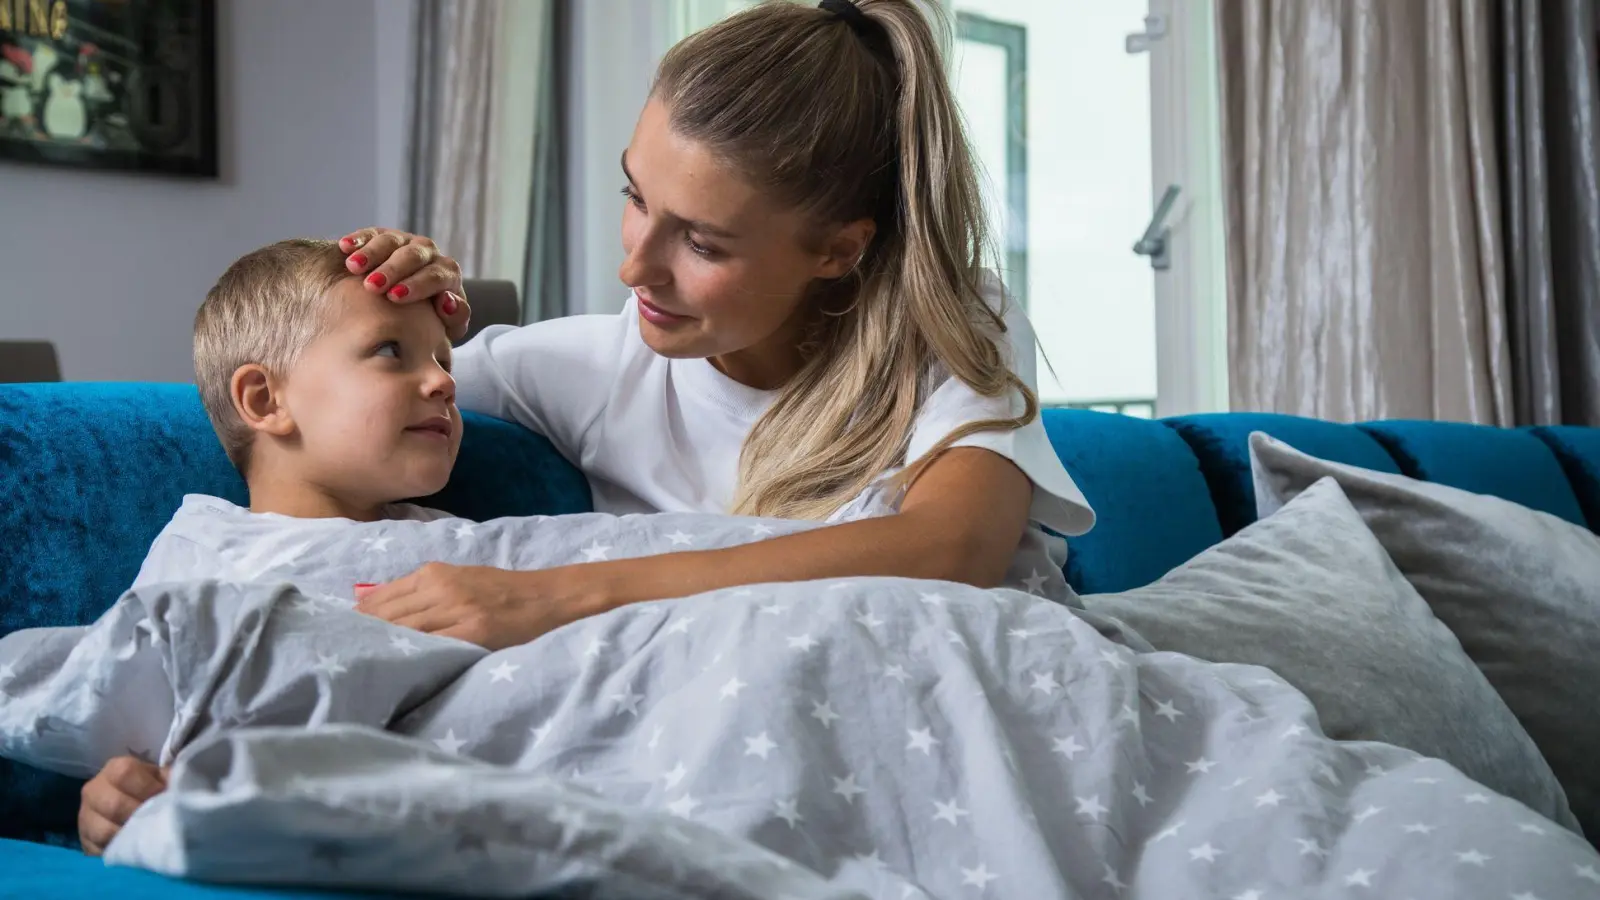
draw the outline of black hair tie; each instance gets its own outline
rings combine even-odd
[[[880,24],[871,19],[851,0],[821,0],[818,7],[846,23],[868,46],[876,51],[887,49],[887,35]]]

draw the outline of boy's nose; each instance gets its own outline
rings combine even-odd
[[[425,387],[427,395],[430,399],[439,397],[453,403],[456,395],[456,384],[454,378],[440,366],[428,376]]]

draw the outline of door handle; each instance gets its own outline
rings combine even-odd
[[[1154,212],[1143,234],[1132,248],[1135,254],[1150,257],[1152,270],[1163,271],[1170,268],[1170,229],[1165,226],[1165,221],[1180,193],[1180,186],[1171,183],[1166,189]]]

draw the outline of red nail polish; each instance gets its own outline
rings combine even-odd
[[[458,309],[458,304],[453,294],[447,293],[441,305],[443,311],[445,315],[454,315]]]
[[[406,285],[402,284],[396,286],[390,291],[390,295],[396,299],[404,299],[409,293],[409,289]]]
[[[379,585],[375,583],[357,583],[353,586],[357,589],[368,589],[375,588]]]
[[[359,268],[365,268],[368,262],[366,255],[359,253],[350,255],[350,260],[354,262]]]
[[[381,288],[385,286],[387,282],[386,276],[380,272],[374,272],[366,279],[366,283]]]

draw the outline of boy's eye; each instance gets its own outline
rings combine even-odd
[[[374,354],[380,356],[388,356],[399,359],[400,353],[400,345],[395,341],[385,341],[377,346],[374,351]]]

